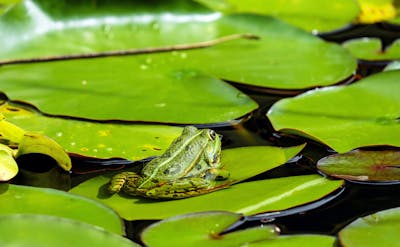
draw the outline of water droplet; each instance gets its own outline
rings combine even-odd
[[[109,147],[105,149],[107,150],[105,151],[112,152],[113,150],[113,148]]]
[[[148,64],[151,64],[152,60],[152,59],[153,58],[150,57],[146,58],[145,62]]]
[[[144,64],[141,64],[140,67],[141,70],[144,70],[148,69],[148,65]]]
[[[163,103],[159,103],[155,104],[155,107],[165,107],[166,105],[166,103],[162,102]]]
[[[153,30],[158,31],[160,28],[160,24],[157,22],[155,21],[151,23],[151,27]]]
[[[98,152],[98,149],[94,148],[96,149],[93,149],[93,153],[94,151],[95,153]]]
[[[77,144],[75,142],[71,142],[70,144],[71,146],[75,146]]]
[[[63,133],[61,132],[57,132],[56,135],[58,137],[62,137]]]
[[[86,80],[82,80],[81,83],[83,85],[87,85],[87,81]]]
[[[182,52],[180,55],[180,56],[182,59],[186,59],[187,57],[187,53]]]
[[[80,150],[83,152],[87,152],[89,149],[85,147],[82,147]]]

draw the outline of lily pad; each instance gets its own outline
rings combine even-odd
[[[388,181],[400,181],[400,151],[393,150],[377,151],[371,151],[355,150],[348,153],[342,154],[336,154],[328,156],[318,161],[317,166],[319,170],[328,175],[338,178],[361,181],[379,181],[383,182]]]
[[[58,217],[46,215],[14,214],[0,216],[0,230],[2,234],[0,241],[0,246],[27,246],[34,247],[51,246],[68,247],[72,246],[81,247],[91,246],[118,247],[130,247],[141,246],[131,241],[116,234],[105,231],[102,229],[79,221]]]
[[[226,210],[250,215],[269,211],[282,210],[317,200],[342,186],[343,181],[331,181],[316,175],[273,179],[236,184],[226,189],[195,197],[171,201],[158,201],[134,197],[128,197],[124,194],[111,196],[104,190],[113,174],[105,174],[83,182],[69,192],[86,196],[100,201],[116,210],[122,218],[129,220],[144,219],[160,219],[179,214],[213,210]],[[239,181],[280,165],[284,163],[281,159],[283,150],[275,147],[246,147],[231,149],[227,154],[223,149],[222,156],[222,162],[225,168],[231,172],[232,181]],[[291,147],[293,156],[296,151],[300,151],[299,147]],[[293,157],[286,155],[286,161]],[[230,159],[232,163],[224,163]],[[249,167],[243,170],[241,166]],[[247,151],[247,156],[243,154]]]
[[[142,241],[148,246],[208,246],[241,246],[249,243],[266,239],[275,238],[277,230],[274,226],[268,226],[252,228],[221,235],[220,233],[239,220],[242,216],[238,214],[220,211],[210,211],[212,212],[194,213],[185,215],[181,215],[166,219],[151,225],[143,231],[141,235]]]
[[[13,150],[7,146],[0,143],[0,181],[7,181],[16,176],[18,172],[18,166],[14,158],[14,150]]]
[[[394,246],[398,245],[398,237],[400,233],[400,208],[394,208],[375,213],[358,219],[353,222],[347,226],[339,232],[339,239],[343,246],[350,247],[354,247],[361,246],[365,247],[386,246]]]
[[[301,247],[331,247],[335,246],[336,238],[331,236],[321,235],[283,235],[277,237],[273,239],[261,241],[249,244],[248,246],[251,247],[294,247],[292,246]]]
[[[302,28],[309,31],[319,32],[330,31],[341,28],[353,22],[359,13],[360,9],[356,1],[348,1],[344,0],[336,1],[329,1],[325,0],[319,1],[295,0],[269,0],[267,5],[265,2],[254,0],[247,1],[233,0],[196,0],[199,2],[204,4],[209,7],[226,13],[239,12],[254,13],[258,14],[271,15],[283,20],[291,24]]]
[[[0,216],[12,214],[43,214],[73,219],[97,226],[118,234],[123,234],[123,229],[122,222],[116,213],[104,205],[90,199],[58,190],[15,185],[0,184],[0,199],[3,203],[0,204]],[[30,230],[34,230],[36,228],[30,228]]]
[[[351,85],[312,90],[296,97],[280,100],[272,106],[267,115],[275,130],[296,134],[311,138],[327,145],[340,153],[347,152],[362,146],[379,145],[385,145],[400,146],[400,99],[398,95],[400,91],[398,80],[400,76],[400,71],[388,71],[365,78]]]
[[[63,148],[56,142],[50,138],[46,136],[36,133],[30,132],[26,132],[21,139],[18,147],[18,151],[16,154],[16,158],[29,154],[38,153],[46,155],[54,159],[58,165],[60,167],[66,171],[70,171],[72,167],[72,163],[70,158]]]
[[[139,160],[151,156],[160,155],[181,132],[182,128],[178,127],[146,124],[101,123],[78,120],[48,117],[26,108],[22,108],[15,105],[10,105],[6,103],[0,105],[0,112],[3,113],[8,121],[24,129],[35,132],[41,133],[53,139],[63,147],[67,152],[84,156],[94,157],[106,159],[115,157],[124,158],[132,160]],[[16,138],[21,139],[22,137]]]
[[[380,40],[376,38],[361,38],[349,40],[343,43],[343,47],[347,49],[356,57],[360,59],[373,61],[388,60],[400,59],[400,40],[395,41],[388,47],[383,51],[382,45]]]
[[[368,24],[386,21],[392,20],[396,15],[396,9],[394,5],[393,0],[358,0],[361,10],[361,12],[358,17],[357,20],[358,23]]]
[[[208,41],[234,34],[251,33],[258,36],[260,40],[233,40],[210,48],[160,53],[151,53],[127,57],[104,58],[4,66],[0,69],[1,89],[12,100],[26,101],[48,114],[63,115],[102,120],[112,119],[188,123],[212,123],[229,121],[247,114],[257,107],[256,103],[236,89],[214,77],[246,84],[275,88],[292,89],[301,89],[322,85],[332,85],[349,77],[356,67],[356,61],[346,50],[337,45],[325,42],[305,32],[292,27],[273,18],[250,15],[223,16],[214,12],[205,12],[201,6],[192,7],[185,11],[174,10],[178,3],[162,4],[164,11],[158,12],[153,4],[143,5],[135,11],[132,4],[120,3],[119,9],[127,7],[123,16],[120,12],[99,13],[94,8],[89,15],[85,4],[76,6],[76,16],[82,9],[86,10],[79,19],[70,16],[60,17],[59,13],[64,11],[66,7],[58,4],[52,8],[45,8],[37,1],[26,1],[15,12],[11,11],[0,20],[0,31],[7,33],[7,40],[0,40],[0,45],[8,46],[0,55],[6,59],[94,52],[109,50],[142,48],[182,43],[195,26],[200,31],[189,41],[188,46],[201,41]],[[27,15],[24,27],[12,21],[23,13]],[[300,60],[305,61],[302,67],[297,66]],[[53,104],[62,98],[64,104]],[[95,15],[95,22],[88,21]],[[103,107],[98,111],[99,101]],[[19,38],[23,33],[25,41]],[[289,69],[291,73],[281,72]],[[90,37],[81,37],[83,33]],[[12,42],[14,36],[17,42]]]

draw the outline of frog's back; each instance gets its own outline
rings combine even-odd
[[[204,150],[207,144],[207,139],[201,137],[201,132],[194,127],[186,127],[181,136],[177,138],[163,154],[159,157],[154,159],[145,166],[142,172],[144,177],[152,177],[161,180],[169,180],[184,177],[190,170],[197,169],[200,173],[203,168],[200,161],[203,157]]]

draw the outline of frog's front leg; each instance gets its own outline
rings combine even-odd
[[[215,182],[207,180],[200,178],[191,177],[187,178],[183,178],[173,181],[167,181],[160,185],[145,192],[145,196],[150,198],[161,199],[178,199],[196,196],[202,194],[209,193],[207,192],[213,191],[220,188],[220,186],[215,186]],[[227,186],[221,186],[226,188]]]
[[[141,183],[142,177],[137,174],[133,172],[123,172],[113,176],[110,182],[108,189],[109,193],[114,194],[114,193],[118,193],[128,182],[130,186],[135,187],[135,185],[137,185]]]

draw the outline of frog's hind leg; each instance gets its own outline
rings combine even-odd
[[[122,189],[127,180],[128,181],[133,181],[141,179],[141,177],[137,174],[133,172],[123,172],[113,176],[108,187],[108,191],[112,194],[117,193]]]
[[[147,197],[158,199],[180,199],[184,198],[191,197],[203,194],[223,188],[227,187],[229,186],[216,186],[203,178],[198,178],[191,177],[187,178],[183,178],[173,181],[163,182],[165,183],[149,190],[145,193]]]

